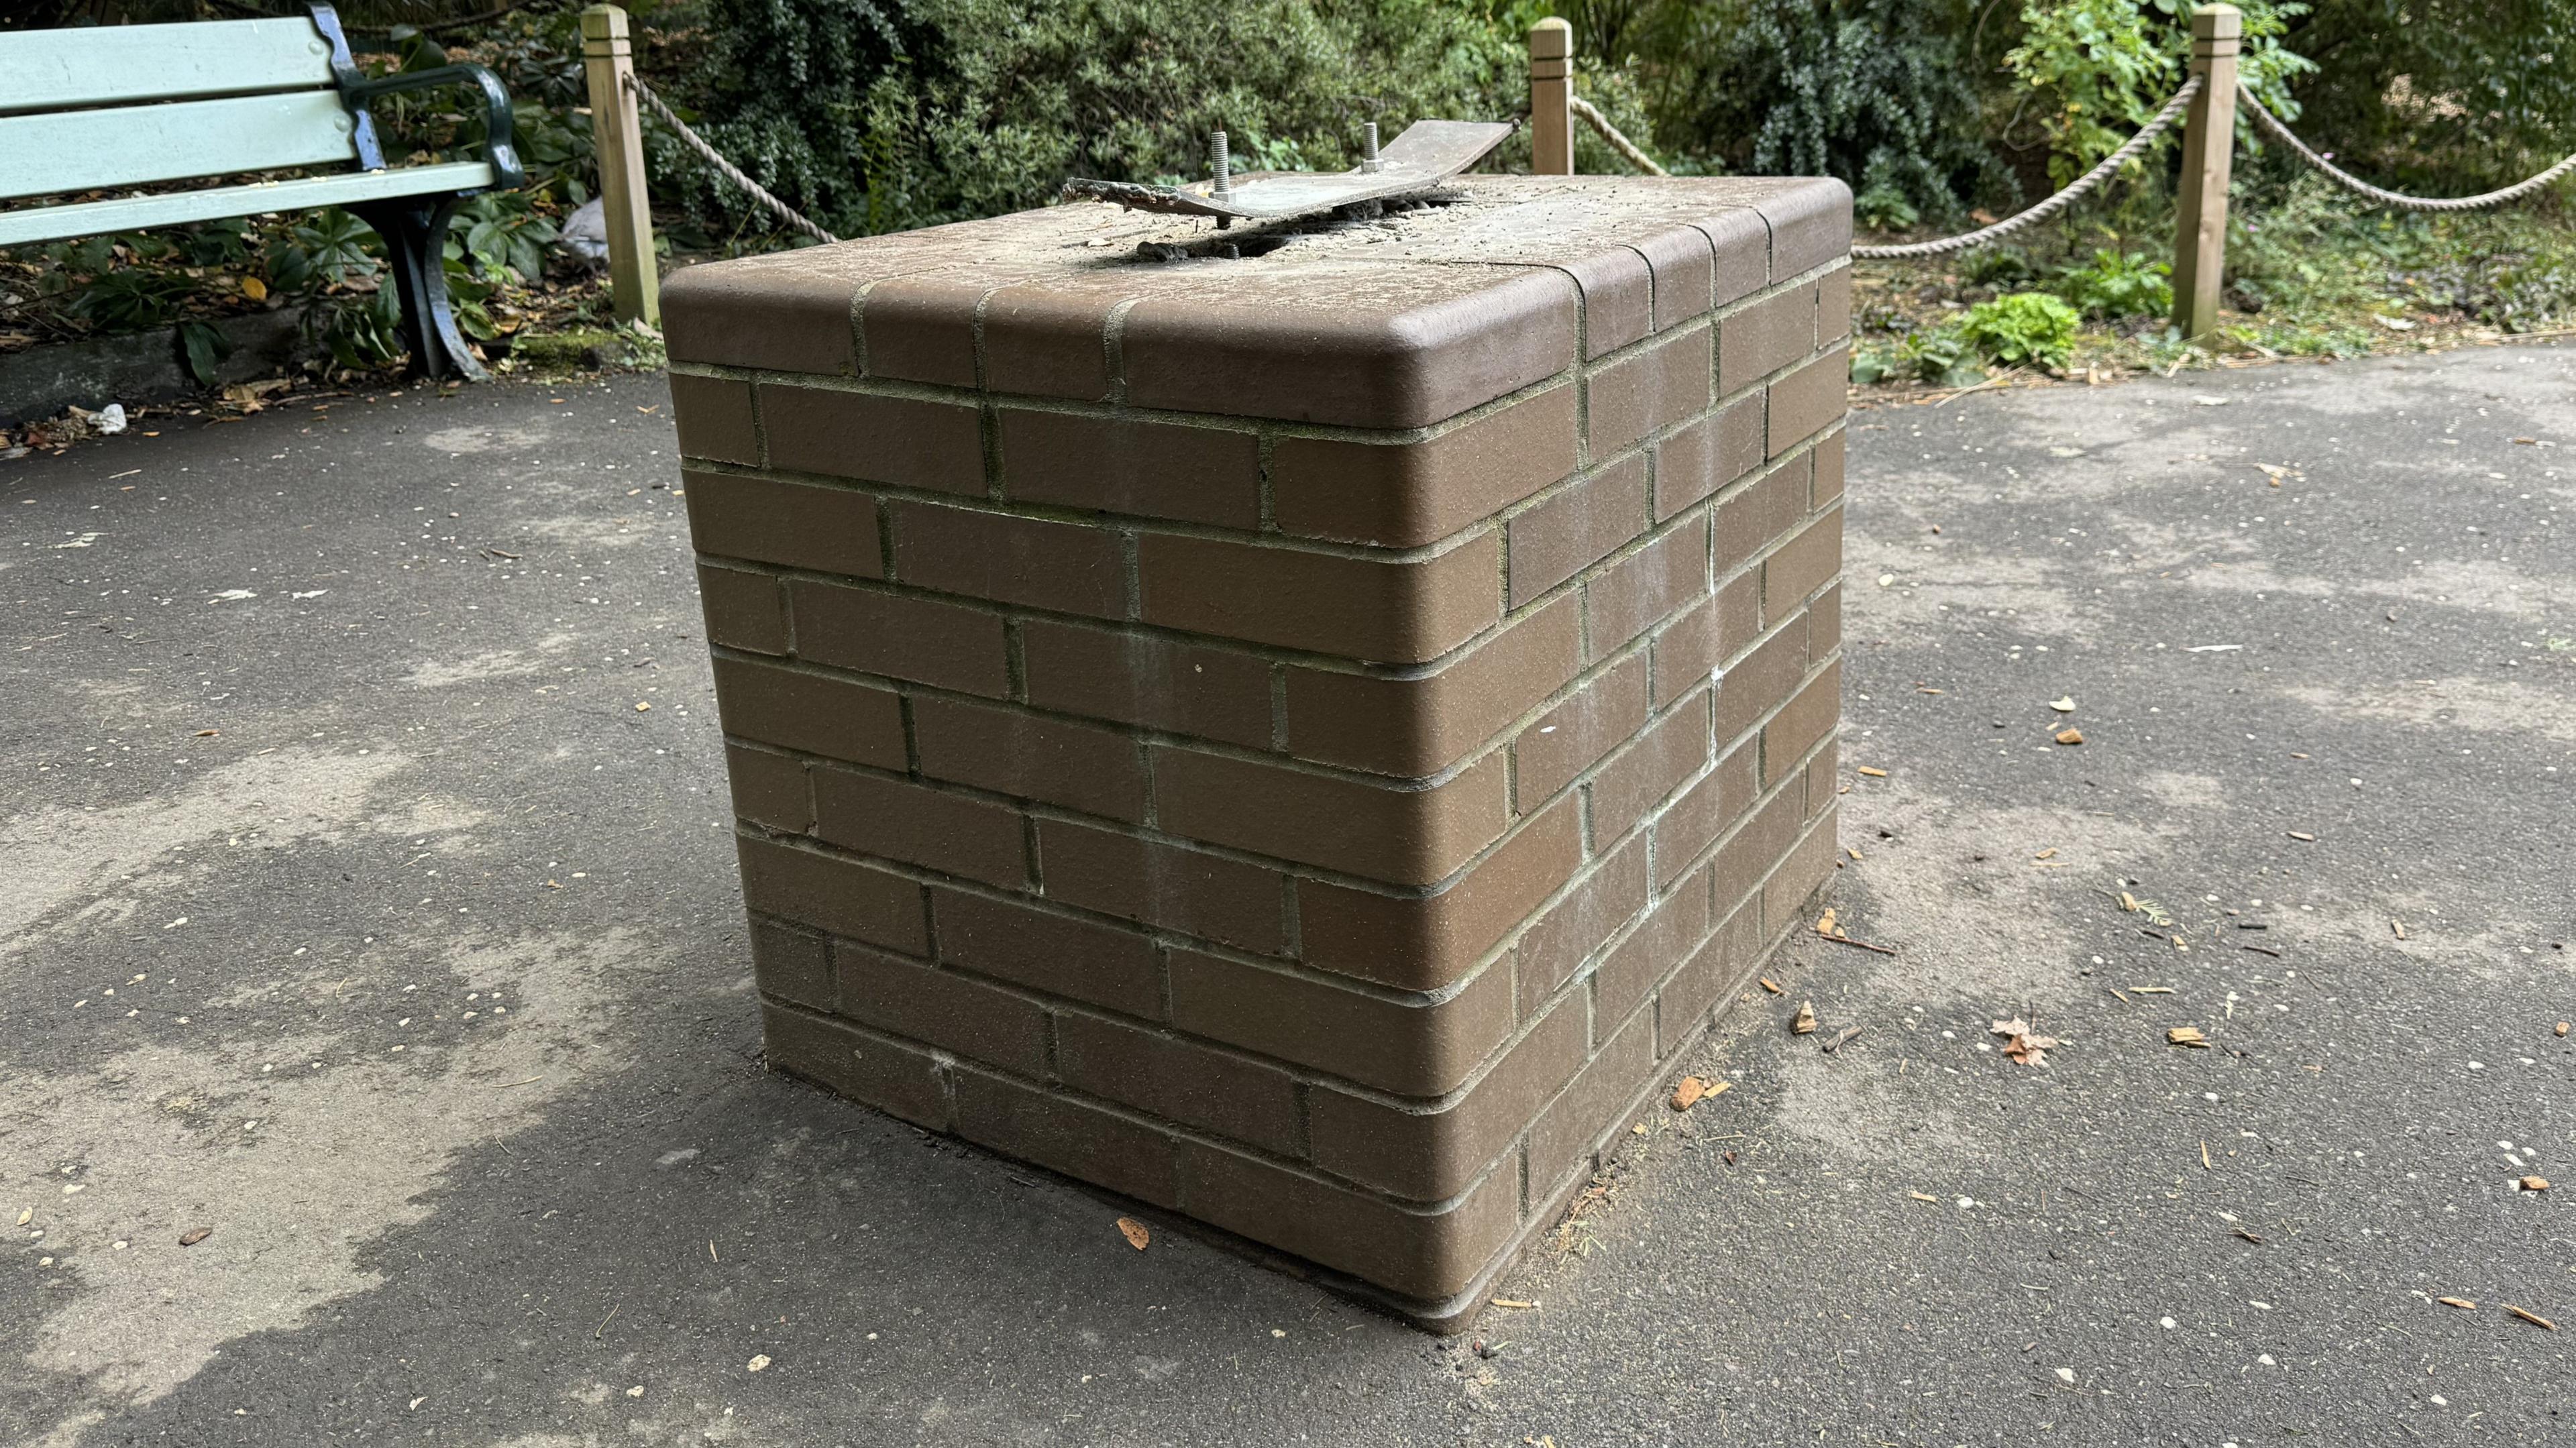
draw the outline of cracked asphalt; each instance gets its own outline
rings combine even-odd
[[[1808,937],[1779,955],[1694,1067],[1733,1088],[1684,1114],[1652,1110],[1592,1200],[1523,1263],[1470,1335],[1430,1339],[1172,1229],[1134,1252],[1101,1199],[762,1072],[712,706],[659,378],[296,400],[234,424],[151,416],[129,435],[0,466],[0,1315],[0,1440],[23,1445],[1164,1444],[2218,1444],[2548,1442],[2567,1432],[2576,1360],[2576,1007],[2576,353],[2537,346],[1968,396],[1852,417],[1841,925],[1892,956]],[[2060,1043],[2020,1066],[1991,1026],[2013,1018]],[[1802,1000],[1825,1029],[1788,1034]]]

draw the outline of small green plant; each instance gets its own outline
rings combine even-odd
[[[1915,225],[1921,220],[1920,212],[1900,187],[1889,181],[1881,180],[1864,186],[1853,198],[1855,220],[1866,229],[1882,232],[1906,229]]]
[[[2044,292],[2017,292],[1975,304],[1958,323],[1958,337],[1979,355],[2007,366],[2037,365],[2056,370],[2067,363],[2082,317],[2061,298]]]
[[[1899,360],[1920,379],[1940,385],[1956,387],[1971,386],[1983,380],[1984,373],[1975,350],[1956,324],[1917,332],[1907,337],[1900,347]]]
[[[2169,313],[2173,303],[2169,263],[2154,260],[2144,253],[2124,253],[2098,248],[2089,264],[2067,267],[2056,279],[2054,292],[2086,316],[2098,318],[2147,317]]]
[[[546,246],[557,238],[558,229],[553,221],[535,210],[524,193],[485,193],[463,204],[457,212],[465,250],[487,276],[498,277],[506,268],[531,284],[542,281]]]

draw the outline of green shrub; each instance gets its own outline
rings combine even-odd
[[[2097,248],[2090,263],[2061,270],[2054,284],[2055,293],[2088,317],[2111,318],[2164,315],[2172,310],[2171,265],[2142,253],[2125,253]]]
[[[2190,6],[2186,0],[2027,0],[2021,13],[2022,40],[2003,58],[2022,86],[2037,94],[2044,105],[2037,120],[2050,148],[2049,170],[2053,184],[2061,187],[2114,151],[2153,116],[2182,81],[2190,46]],[[2291,23],[2309,12],[2300,0],[2239,0],[2244,36],[2239,66],[2241,84],[2286,120],[2300,114],[2287,86],[2292,77],[2317,69],[2314,63],[2282,46]],[[2240,137],[2251,135],[2250,123],[2239,116]],[[2162,144],[2170,144],[2181,132],[2177,125]]]
[[[2081,319],[2076,310],[2058,297],[2044,292],[2018,292],[1981,302],[1968,309],[1958,325],[1958,338],[1980,355],[2007,366],[2036,365],[2056,370],[2067,363]]]

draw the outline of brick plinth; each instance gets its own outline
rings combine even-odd
[[[1831,181],[1466,177],[1453,204],[1309,236],[1243,259],[1142,261],[1135,244],[1174,225],[1086,204],[684,271],[665,290],[674,392],[771,1061],[891,1113],[1297,1255],[1426,1326],[1459,1325],[1833,871],[1849,197]]]

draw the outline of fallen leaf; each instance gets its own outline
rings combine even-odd
[[[1820,935],[1829,936],[1836,933],[1836,911],[1828,907],[1817,920],[1814,927],[1815,933]]]
[[[2080,745],[2086,741],[2080,730],[2071,727],[2054,734],[2055,743],[2069,746]]]
[[[1991,1028],[1993,1034],[2006,1037],[2004,1054],[2022,1065],[2040,1065],[2045,1063],[2047,1050],[2060,1044],[2059,1039],[2033,1033],[2025,1019],[2017,1017],[2009,1021],[1993,1021]]]
[[[264,301],[268,294],[268,288],[264,281],[256,277],[243,277],[239,283],[242,293],[253,301]]]
[[[1873,778],[1885,778],[1888,774],[1887,770],[1868,766],[1859,766],[1857,772],[1861,775]]]
[[[2438,1303],[2462,1310],[2475,1310],[2476,1305],[2474,1301],[2447,1296],[2436,1299]]]
[[[2057,712],[2064,713],[2073,712],[2077,706],[2075,702],[2071,696],[2063,696],[2050,702],[2049,708]]]
[[[2184,1026],[2169,1029],[2167,1033],[2168,1044],[2201,1049],[2209,1049],[2210,1043],[2203,1032],[2198,1027]]]
[[[2527,1175],[2520,1178],[2518,1184],[2520,1190],[2527,1192],[2545,1192],[2551,1189],[2547,1179],[2536,1175]]]
[[[2556,1324],[2551,1320],[2512,1304],[2500,1304],[2503,1310],[2515,1317],[2547,1330],[2556,1331]]]
[[[212,1235],[213,1229],[209,1227],[199,1227],[187,1231],[178,1238],[178,1246],[189,1247],[198,1244]]]
[[[1145,1251],[1152,1239],[1147,1225],[1135,1219],[1122,1216],[1116,1220],[1116,1226],[1127,1242],[1136,1250]]]
[[[1806,1034],[1814,1032],[1817,1028],[1817,1020],[1812,1009],[1811,1002],[1802,1002],[1795,1015],[1791,1027],[1794,1034]]]
[[[1782,993],[1782,988],[1768,977],[1758,979],[1758,984],[1766,991],[1771,994],[1777,995]],[[2561,1034],[2566,1034],[2562,1029]]]
[[[1706,1094],[1706,1084],[1697,1076],[1685,1076],[1678,1084],[1670,1099],[1670,1108],[1676,1112],[1686,1112]]]

